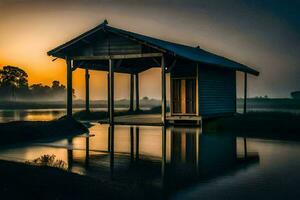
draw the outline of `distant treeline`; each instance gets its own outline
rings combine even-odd
[[[249,98],[247,101],[247,107],[251,109],[263,108],[274,109],[300,109],[300,99],[284,98]],[[244,100],[242,99],[237,99],[237,107],[239,108],[243,108],[243,104]]]
[[[64,101],[39,101],[35,100],[37,101],[17,101],[13,102],[9,101],[0,101],[0,109],[56,109],[65,108],[66,106],[66,102]],[[140,106],[142,109],[146,108],[150,108],[158,106],[162,103],[161,102],[160,100],[153,99],[149,99],[144,97],[143,99],[140,99]],[[92,100],[91,99],[90,104],[91,109],[98,108],[107,108],[107,101],[105,100]],[[120,99],[122,100],[115,100],[115,108],[129,108],[129,100],[125,99]],[[73,108],[85,108],[85,101],[83,100],[74,100],[73,103]]]
[[[8,101],[12,102],[25,100],[26,101],[65,101],[66,87],[56,80],[53,81],[51,86],[43,85],[41,83],[37,84],[29,85],[28,82],[28,75],[25,71],[18,67],[10,66],[4,66],[0,71],[0,101]]]

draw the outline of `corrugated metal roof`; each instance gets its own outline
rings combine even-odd
[[[48,55],[56,56],[59,52],[69,47],[83,39],[102,30],[110,31],[118,34],[150,45],[158,48],[174,55],[196,62],[210,64],[229,69],[234,70],[245,72],[255,75],[259,75],[259,72],[249,67],[239,63],[215,54],[211,53],[200,48],[187,46],[185,45],[170,42],[143,35],[108,26],[106,22],[105,22],[91,30],[83,34],[64,44],[59,46],[52,50],[48,52]]]

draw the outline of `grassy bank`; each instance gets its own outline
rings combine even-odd
[[[9,144],[21,142],[30,142],[34,140],[48,138],[52,138],[71,135],[80,134],[88,131],[88,129],[82,124],[74,119],[70,118],[70,119],[64,117],[57,120],[49,121],[36,121],[32,122],[28,121],[20,121],[4,123],[0,123],[0,135],[1,137],[0,144]]]
[[[207,132],[224,132],[237,133],[240,135],[267,136],[278,137],[300,138],[300,115],[298,114],[278,112],[250,112],[244,115],[242,114],[236,114],[235,116],[216,119],[205,120],[203,123],[203,130]]]
[[[82,176],[58,169],[47,167],[38,167],[25,164],[6,161],[0,161],[0,193],[1,199],[122,199],[134,199],[143,198],[141,192],[133,190],[128,186],[120,185],[114,182],[107,182],[90,178],[91,177]]]

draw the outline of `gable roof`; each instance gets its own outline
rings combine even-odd
[[[258,76],[259,72],[247,66],[215,54],[209,52],[197,47],[193,47],[175,43],[143,35],[108,26],[106,19],[103,23],[94,28],[63,44],[55,48],[46,54],[56,57],[60,57],[58,55],[64,50],[71,48],[75,44],[83,40],[87,37],[96,34],[100,31],[108,31],[136,41],[141,42],[147,45],[150,45],[160,50],[192,61],[202,63],[214,65],[224,68],[234,70],[240,71],[252,74]]]

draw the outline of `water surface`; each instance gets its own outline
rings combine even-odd
[[[46,154],[53,155],[67,163],[68,169],[73,172],[103,180],[113,180],[120,183],[140,185],[144,189],[152,188],[173,199],[252,199],[263,198],[267,199],[298,198],[300,193],[297,188],[300,181],[300,144],[297,142],[277,141],[236,137],[223,134],[211,134],[203,133],[197,128],[172,128],[137,126],[115,126],[111,127],[104,125],[94,124],[90,129],[90,137],[83,135],[56,141],[41,141],[20,146],[11,146],[0,149],[0,159],[24,162]]]

